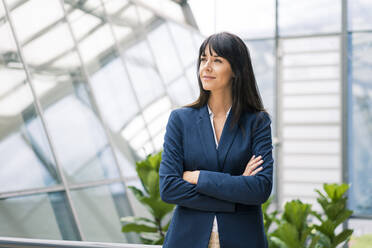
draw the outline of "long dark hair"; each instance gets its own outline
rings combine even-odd
[[[204,90],[202,84],[199,73],[199,69],[201,61],[201,55],[205,54],[205,49],[209,44],[210,53],[212,54],[211,48],[220,56],[224,58],[228,61],[235,76],[232,80],[231,88],[232,98],[232,106],[231,110],[233,115],[233,127],[239,120],[242,112],[249,111],[254,113],[262,111],[266,111],[263,105],[253,70],[250,54],[247,47],[243,41],[237,36],[228,32],[220,32],[212,35],[206,38],[199,48],[199,54],[197,62],[197,75],[200,94],[196,101],[184,107],[199,108],[207,104],[210,94],[210,90]]]

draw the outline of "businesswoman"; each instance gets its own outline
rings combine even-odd
[[[194,103],[172,111],[167,124],[160,167],[160,193],[163,201],[177,204],[164,243],[163,248],[204,248],[213,247],[236,248],[264,248],[268,246],[264,230],[261,206],[268,198],[272,189],[273,160],[272,155],[271,121],[269,115],[264,109],[257,86],[248,49],[240,38],[230,33],[224,32],[209,36],[200,46],[197,67],[200,96]]]

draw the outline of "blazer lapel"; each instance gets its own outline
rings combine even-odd
[[[236,136],[238,129],[237,125],[235,125],[233,129],[230,130],[230,126],[232,123],[233,114],[231,109],[225,122],[220,139],[217,152],[218,154],[218,159],[220,167],[220,170],[223,171],[226,158],[226,157],[231,146]]]
[[[197,122],[200,140],[202,145],[205,156],[211,170],[213,170],[218,171],[220,167],[217,158],[217,153],[216,146],[214,138],[213,130],[211,124],[209,115],[207,107],[207,105],[205,105],[199,109],[199,118]]]

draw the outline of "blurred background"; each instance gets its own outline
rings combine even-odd
[[[233,32],[243,38],[250,51],[258,84],[265,106],[274,119],[272,127],[275,157],[275,185],[272,193],[275,197],[275,207],[281,209],[285,201],[298,198],[317,207],[315,188],[321,189],[323,183],[350,183],[348,207],[355,212],[347,225],[355,230],[354,236],[372,232],[372,1],[366,0],[255,0],[4,0],[0,0],[0,236],[45,239],[137,243],[136,235],[121,233],[120,217],[131,215],[146,216],[146,211],[126,187],[130,185],[141,187],[135,169],[135,162],[162,149],[165,127],[171,110],[196,100],[199,93],[196,74],[196,61],[200,44],[208,35],[221,31]]]

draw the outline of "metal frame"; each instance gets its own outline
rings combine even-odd
[[[100,122],[103,128],[106,135],[107,140],[108,144],[111,149],[112,154],[119,176],[121,182],[126,189],[122,170],[120,165],[114,148],[113,141],[106,123],[102,117],[102,113],[97,103],[96,99],[97,99],[91,85],[90,77],[82,57],[78,42],[72,28],[72,24],[68,21],[67,13],[64,7],[64,0],[59,0],[62,9],[65,21],[68,27],[69,31],[74,43],[75,50],[77,55],[82,69],[82,73],[84,78],[86,82],[87,90],[88,95],[91,101],[93,109],[96,111],[97,118]],[[84,236],[82,236],[82,241],[86,240]],[[128,209],[129,212],[132,212],[132,209]],[[128,201],[129,203],[129,199],[125,196]]]
[[[347,55],[348,47],[348,31],[347,33],[348,25],[348,16],[347,0],[341,0],[342,7],[341,9],[342,13],[342,17],[341,30],[342,28],[341,37],[341,71],[340,69],[341,77],[341,117],[340,115],[341,123],[341,140],[342,138],[341,146],[341,154],[342,168],[341,175],[343,183],[349,183],[348,170],[349,159],[348,142],[349,144],[348,133],[349,124],[348,115],[348,105],[349,101],[348,94],[349,94],[348,87],[348,53]],[[348,228],[349,218],[342,224],[343,230]],[[348,244],[344,244],[344,247],[348,247]],[[349,196],[349,190],[346,194]]]
[[[94,242],[71,241],[36,239],[20,238],[4,237],[0,237],[0,247],[7,248],[28,248],[32,247],[55,248],[95,248],[99,247],[106,248],[161,248],[161,246],[157,245],[130,244]]]
[[[71,195],[71,190],[107,185],[120,182],[125,186],[125,181],[122,170],[118,162],[111,135],[106,124],[103,119],[93,91],[91,85],[88,68],[83,59],[79,47],[79,41],[84,39],[94,30],[103,25],[104,21],[108,23],[114,39],[114,44],[121,57],[124,68],[127,73],[129,82],[134,96],[141,112],[143,109],[139,103],[138,96],[133,86],[133,81],[130,76],[123,53],[123,49],[115,35],[112,25],[114,22],[111,15],[108,15],[102,0],[101,4],[103,11],[99,17],[103,22],[100,23],[78,41],[74,34],[71,23],[68,18],[68,14],[73,11],[73,8],[67,10],[65,9],[63,0],[59,0],[63,13],[63,17],[55,21],[24,42],[26,44],[30,42],[56,25],[63,24],[67,24],[74,45],[72,49],[65,51],[63,54],[74,51],[77,55],[82,69],[82,75],[84,79],[87,92],[98,120],[100,121],[103,128],[113,155],[115,163],[119,173],[119,177],[112,179],[105,179],[92,182],[70,184],[67,180],[64,173],[54,145],[49,132],[48,126],[44,119],[43,110],[41,104],[41,99],[38,99],[33,85],[31,73],[32,65],[28,66],[23,57],[23,48],[18,39],[11,19],[11,15],[4,0],[2,0],[6,13],[6,17],[9,21],[13,35],[16,41],[17,49],[32,92],[35,103],[36,110],[42,121],[42,127],[46,134],[49,145],[58,170],[58,177],[60,177],[63,184],[46,187],[17,190],[8,192],[0,193],[0,199],[5,199],[11,197],[15,197],[56,192],[65,192],[69,207],[72,213],[72,217],[78,231],[78,237],[82,240],[86,240],[82,230],[82,226],[79,220],[76,209],[74,206]],[[176,80],[172,79],[169,85],[166,84],[160,73],[152,50],[148,38],[147,22],[145,23],[140,23],[140,26],[132,37],[132,39],[143,37],[150,52],[155,65],[155,69],[159,74],[164,90],[164,95],[170,96],[166,88]],[[173,36],[170,30],[167,22],[170,18],[149,7],[144,5],[141,1],[130,1],[129,4],[134,4],[137,10],[137,18],[140,19],[138,11],[138,5],[147,9],[154,13],[160,21],[159,16],[163,17],[165,21],[161,22],[166,25],[167,31],[173,39]],[[181,60],[182,73],[189,82],[185,68]],[[37,67],[39,71],[45,69],[51,63],[47,63]],[[189,32],[194,32],[194,27],[182,24]],[[180,60],[180,54],[172,39],[178,60]],[[13,9],[28,1],[21,0]],[[147,123],[144,118],[144,122],[147,128]],[[193,89],[189,86],[191,93]],[[179,21],[172,21],[179,24]],[[53,60],[58,59],[61,55]]]
[[[280,111],[282,104],[282,102],[278,95],[281,95],[282,87],[280,84],[281,80],[280,75],[280,70],[279,66],[281,57],[279,46],[279,23],[278,25],[279,14],[278,10],[279,0],[275,0],[275,32],[274,36],[275,41],[274,46],[275,65],[274,82],[274,89],[275,103],[274,110],[276,114],[275,116],[276,130],[275,129],[276,141],[275,152],[274,154],[277,161],[275,168],[276,173],[275,174],[275,197],[276,209],[280,209],[282,204],[281,200],[282,198],[282,191],[279,185],[279,180],[282,178],[280,165],[282,164],[282,158],[281,154],[282,146],[282,136],[281,129],[282,117]]]
[[[18,52],[20,60],[23,66],[23,68],[26,74],[27,81],[29,82],[29,86],[33,96],[35,105],[36,112],[38,113],[42,126],[44,129],[47,140],[51,150],[52,155],[55,161],[59,177],[60,177],[63,186],[65,190],[67,201],[69,205],[71,212],[75,222],[79,237],[84,240],[84,235],[82,232],[80,221],[79,221],[76,210],[73,204],[70,190],[68,186],[68,182],[64,174],[58,157],[53,144],[44,118],[43,111],[35,90],[34,87],[30,71],[26,62],[24,59],[23,52],[17,35],[15,31],[11,15],[7,7],[5,0],[2,0],[4,8],[11,30]]]

